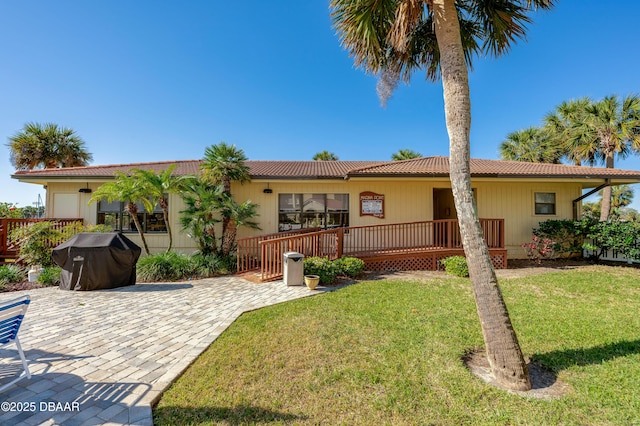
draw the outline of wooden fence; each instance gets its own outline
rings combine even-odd
[[[53,218],[31,219],[22,219],[0,218],[0,263],[6,259],[13,259],[17,258],[18,250],[17,243],[13,237],[12,239],[12,232],[19,228],[28,226],[33,223],[47,221],[53,222],[53,228],[59,230],[72,223],[78,222],[83,223],[83,219],[73,218]]]
[[[261,280],[269,280],[281,277],[283,272],[283,254],[288,251],[295,251],[303,254],[307,257],[312,256],[326,257],[334,259],[344,256],[358,257],[365,259],[383,256],[400,255],[423,252],[462,250],[462,246],[458,222],[454,219],[403,223],[337,228],[328,230],[293,234],[272,234],[268,236],[239,239],[238,244],[238,273],[260,270]],[[504,251],[504,219],[480,219],[485,238],[490,249],[500,249]]]

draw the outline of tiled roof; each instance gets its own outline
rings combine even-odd
[[[474,159],[470,159],[470,169],[473,177],[528,177],[589,178],[623,178],[640,179],[640,171],[613,169],[555,164],[537,163],[529,163],[513,161]],[[352,170],[347,174],[351,177],[361,176],[378,177],[408,176],[436,177],[449,175],[449,164],[448,157],[440,156],[433,156],[401,161],[388,162],[376,165],[367,166]]]
[[[448,157],[434,156],[401,161],[290,161],[252,160],[246,161],[252,179],[343,179],[349,177],[398,177],[402,176],[421,177],[448,177],[449,167]],[[640,180],[640,171],[535,163],[494,160],[471,159],[471,174],[476,177],[509,177],[594,178],[623,178]],[[134,168],[159,171],[164,170],[175,163],[175,175],[194,175],[199,173],[201,160],[182,160],[175,161],[137,163],[25,171],[15,172],[13,176],[19,179],[61,178],[80,179],[111,177],[118,171],[126,173]]]

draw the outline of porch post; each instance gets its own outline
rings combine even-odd
[[[337,258],[341,258],[343,255],[344,232],[344,227],[339,227],[338,229],[337,227],[336,246],[336,252]]]

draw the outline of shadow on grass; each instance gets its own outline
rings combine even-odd
[[[154,424],[159,425],[168,424],[196,424],[201,422],[216,421],[223,421],[229,425],[236,425],[257,422],[290,422],[298,420],[308,420],[303,416],[298,416],[293,414],[278,412],[263,408],[250,405],[240,405],[233,407],[156,407],[153,411]]]
[[[624,340],[619,342],[606,344],[589,348],[567,349],[532,355],[532,360],[543,365],[556,373],[562,370],[575,366],[582,366],[598,364],[617,358],[636,354],[640,354],[640,339],[632,341],[628,341]]]

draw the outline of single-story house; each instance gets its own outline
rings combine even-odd
[[[434,156],[402,161],[247,161],[251,178],[251,183],[232,184],[232,194],[237,201],[250,200],[258,204],[260,230],[240,229],[239,237],[317,227],[325,228],[399,223],[456,218],[448,173],[448,157]],[[539,222],[549,219],[571,219],[579,216],[584,190],[597,189],[605,185],[635,184],[640,182],[640,171],[479,159],[471,159],[472,186],[476,197],[479,218],[504,219],[504,243],[509,258],[522,258],[525,254],[520,244],[531,240],[531,231]],[[107,223],[125,232],[130,231],[135,242],[137,238],[120,202],[88,204],[92,192],[102,184],[114,178],[114,174],[136,168],[160,171],[176,164],[175,175],[195,175],[199,173],[200,160],[190,160],[109,165],[24,171],[15,172],[12,177],[22,182],[46,186],[46,216],[54,218],[83,218],[86,224]],[[159,210],[140,214],[151,251],[165,250],[168,238]],[[179,212],[185,208],[180,194],[169,194],[169,213],[174,232],[174,249],[191,253],[195,248],[193,241],[184,233],[179,232]]]

